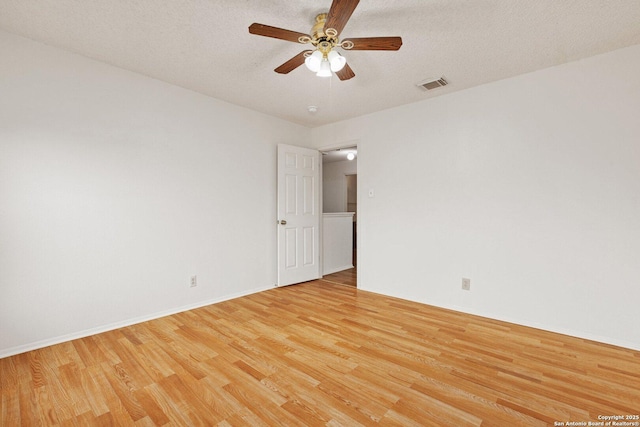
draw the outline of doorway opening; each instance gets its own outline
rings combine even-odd
[[[357,243],[358,239],[357,228],[357,203],[358,199],[357,190],[357,144],[320,150],[322,154],[322,187],[323,217],[322,221],[323,257],[323,280],[350,286],[357,287]]]

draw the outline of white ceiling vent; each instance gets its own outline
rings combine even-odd
[[[436,79],[428,79],[421,82],[416,85],[420,87],[421,87],[426,90],[431,90],[444,86],[446,86],[448,83],[444,76]]]

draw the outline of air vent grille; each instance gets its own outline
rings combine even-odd
[[[421,82],[416,85],[420,87],[421,87],[426,90],[431,90],[444,86],[448,85],[448,83],[444,76],[437,79],[429,79]]]

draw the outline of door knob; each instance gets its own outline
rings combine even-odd
[[[286,225],[287,223],[287,221],[286,220],[282,220],[278,222],[282,225]]]

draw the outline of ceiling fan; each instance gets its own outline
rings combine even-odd
[[[304,44],[311,44],[315,49],[303,51],[278,67],[274,71],[281,74],[287,74],[304,63],[311,71],[316,72],[318,76],[330,77],[333,70],[340,80],[347,80],[352,78],[356,75],[346,62],[346,59],[334,49],[339,48],[350,50],[398,50],[402,45],[402,37],[371,37],[346,39],[341,41],[338,37],[344,28],[360,0],[333,0],[329,12],[317,15],[310,35],[289,30],[256,23],[251,24],[248,31],[252,34]]]

